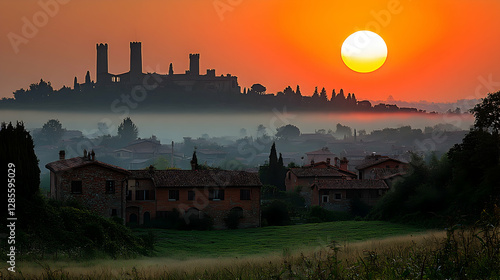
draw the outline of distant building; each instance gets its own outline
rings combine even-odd
[[[285,179],[286,191],[295,191],[299,188],[299,191],[306,201],[306,205],[311,205],[312,201],[312,192],[310,186],[318,180],[352,180],[357,178],[356,174],[347,170],[347,162],[344,162],[344,165],[335,166],[330,164],[330,160],[328,158],[327,161],[314,163],[300,168],[291,168],[287,173]]]
[[[369,155],[371,156],[366,156],[364,161],[359,165],[355,167],[359,173],[359,179],[383,179],[390,175],[401,173],[406,173],[409,167],[409,164],[393,158],[387,156],[375,155]]]
[[[260,215],[261,183],[257,174],[240,171],[210,170],[156,170],[152,168],[140,170],[128,170],[102,162],[96,160],[94,152],[88,153],[84,151],[84,156],[66,159],[64,151],[60,151],[60,160],[46,164],[46,168],[50,170],[50,197],[61,201],[76,200],[93,211],[105,217],[115,216],[123,218],[125,222],[142,224],[151,220],[165,217],[170,213],[178,212],[184,217],[191,215],[198,217],[209,215],[214,220],[214,228],[219,229],[225,228],[225,219],[231,211],[239,213],[241,217],[239,227],[260,227]]]
[[[238,84],[237,77],[230,74],[217,76],[214,69],[207,69],[206,74],[200,74],[199,62],[200,58],[200,54],[189,54],[190,63],[189,69],[180,74],[174,74],[173,65],[170,65],[169,72],[165,74],[151,73],[143,73],[142,64],[142,49],[141,42],[130,42],[130,70],[124,73],[118,74],[109,73],[108,66],[108,44],[101,43],[96,45],[97,51],[97,55],[96,80],[95,87],[108,87],[122,85],[130,86],[148,84],[152,80],[160,86],[175,86],[182,89],[187,92],[198,90],[209,93],[240,93],[241,90]],[[75,88],[83,88],[87,85],[94,86],[94,83],[90,81],[90,78],[86,78],[86,84],[78,84],[75,77]]]
[[[328,158],[329,159],[333,159],[337,156],[336,155],[330,151],[328,147],[324,147],[316,151],[306,152],[307,159],[307,162],[326,162]],[[325,135],[319,134],[322,138]],[[333,138],[330,134],[329,136],[333,139]]]
[[[369,206],[374,206],[383,195],[387,192],[389,188],[383,180],[357,180],[319,180],[313,183],[310,188],[312,196],[311,205],[317,205],[329,210],[336,211],[349,211],[350,210],[351,201],[356,198],[363,202]]]

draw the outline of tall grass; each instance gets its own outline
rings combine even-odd
[[[2,273],[5,279],[500,279],[500,273],[500,211],[494,215],[484,214],[481,220],[469,227],[454,226],[445,231],[437,231],[416,235],[410,235],[377,239],[354,243],[341,243],[333,241],[323,246],[297,252],[286,250],[279,254],[238,258],[221,258],[178,260],[154,258],[135,260],[107,261],[79,263],[52,263],[48,265],[24,265],[23,270],[11,275],[3,269]]]

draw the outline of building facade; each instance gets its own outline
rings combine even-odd
[[[383,180],[362,180],[357,179],[353,180],[319,180],[310,186],[312,195],[311,205],[317,205],[329,210],[336,211],[351,211],[351,203],[353,199],[358,199],[365,204],[369,206],[374,206],[383,195],[387,192],[389,188]]]
[[[358,179],[384,179],[391,175],[398,174],[402,174],[406,173],[409,167],[409,164],[396,159],[391,158],[387,156],[375,155],[369,155],[371,156],[366,156],[364,161],[359,165],[355,167],[359,171]]]
[[[126,200],[126,180],[130,174],[128,170],[95,160],[95,154],[85,152],[83,157],[78,157],[69,159],[65,159],[65,154],[62,150],[59,155],[59,160],[46,165],[46,168],[50,170],[50,197],[54,199],[62,201],[75,200],[81,204],[86,206],[102,216],[107,217],[115,216],[125,218]]]
[[[226,229],[225,219],[233,212],[239,213],[239,228],[257,227],[261,226],[260,217],[261,183],[257,174],[242,171],[206,170],[157,170],[152,167],[145,170],[127,170],[95,160],[95,156],[93,152],[89,155],[85,152],[83,157],[64,159],[64,151],[60,151],[60,160],[45,165],[51,172],[50,197],[62,201],[75,199],[92,210],[106,217],[117,216],[123,218],[126,223],[144,224],[152,220],[159,220],[173,213],[177,213],[188,221],[193,216],[200,217],[207,216],[211,218],[215,229]]]

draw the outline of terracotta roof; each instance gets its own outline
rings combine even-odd
[[[389,189],[386,183],[382,180],[360,180],[356,179],[354,180],[320,180],[314,183],[311,187],[316,186],[320,189],[378,189]]]
[[[332,168],[291,168],[290,171],[296,175],[298,177],[335,177],[356,176],[355,174],[349,171],[345,171]]]
[[[85,166],[92,165],[98,165],[102,167],[114,170],[118,172],[129,174],[129,171],[120,167],[109,164],[95,160],[90,160],[84,157],[76,157],[74,158],[60,160],[46,164],[45,167],[50,170],[57,173],[58,172],[64,171]]]
[[[362,170],[372,166],[375,165],[385,162],[390,161],[398,162],[399,163],[404,163],[396,159],[385,157],[382,158],[374,159],[364,159],[366,160],[355,168],[358,170]]]
[[[211,170],[198,170],[194,171],[190,170],[154,170],[154,172],[150,172],[149,170],[131,170],[131,178],[141,179],[150,178],[153,180],[156,187],[203,187],[207,186],[211,187],[232,186],[262,186],[258,174],[241,171]]]

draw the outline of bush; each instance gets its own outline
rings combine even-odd
[[[274,200],[271,204],[264,208],[262,214],[262,218],[266,220],[268,225],[271,226],[277,226],[288,225],[290,222],[290,218],[289,216],[287,204],[285,202],[278,200]]]
[[[359,198],[356,197],[350,200],[350,213],[354,216],[364,217],[367,216],[371,209],[371,207],[367,204],[359,199]]]
[[[148,249],[144,247],[142,240],[134,235],[130,230],[121,223],[117,223],[111,219],[107,219],[87,210],[79,209],[62,205],[65,203],[49,202],[42,199],[31,209],[26,209],[34,217],[18,230],[19,240],[24,240],[16,247],[23,257],[39,259],[51,255],[55,257],[61,255],[73,258],[90,258],[100,255],[107,255],[114,258],[132,256],[140,254],[145,255],[149,254]]]

